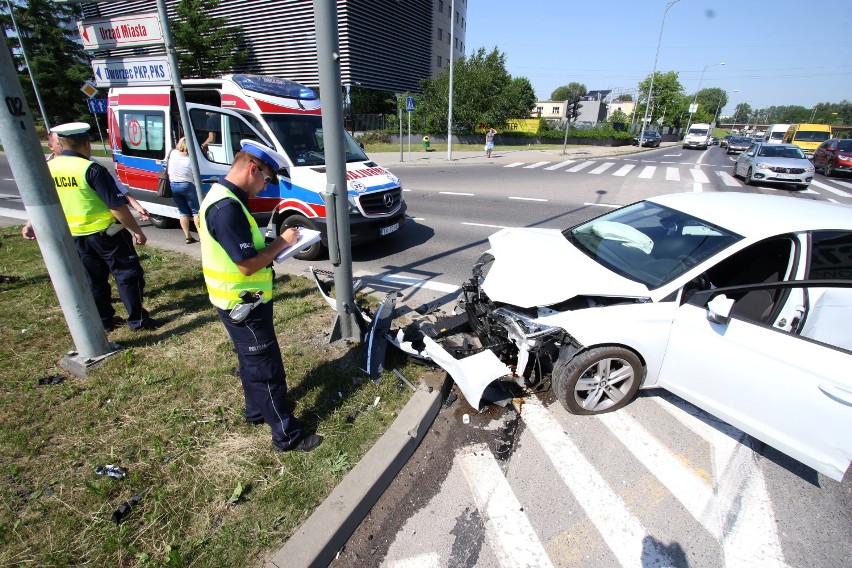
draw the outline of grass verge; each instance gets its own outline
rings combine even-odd
[[[226,333],[207,299],[198,262],[181,255],[148,247],[139,247],[146,278],[146,306],[154,316],[171,320],[157,331],[132,332],[125,327],[108,335],[123,348],[81,380],[63,375],[57,361],[74,346],[36,243],[19,238],[20,228],[10,227],[0,235],[0,274],[21,277],[16,283],[0,283],[0,537],[0,566],[176,566],[221,567],[254,565],[282,545],[390,425],[411,395],[390,372],[376,385],[358,370],[360,347],[327,344],[334,316],[306,277],[277,276],[275,286],[275,321],[288,375],[289,395],[305,428],[326,436],[322,446],[310,454],[273,452],[268,427],[247,425],[242,417],[243,397],[238,377],[231,373],[237,361]],[[119,525],[111,519],[122,503],[147,489],[147,493]],[[96,474],[97,465],[119,464],[128,474],[120,480]],[[401,372],[416,383],[420,368],[405,368],[400,360]],[[61,383],[39,385],[39,378],[61,376]],[[123,305],[115,298],[118,315],[124,315]]]

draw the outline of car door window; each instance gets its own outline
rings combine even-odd
[[[704,276],[703,287],[722,288],[752,284],[767,284],[788,279],[793,270],[796,251],[798,247],[796,239],[792,237],[779,237],[762,241],[738,252],[709,269]],[[772,325],[786,302],[789,292],[783,289],[736,290],[727,296],[735,300],[731,316],[765,324]]]
[[[192,124],[192,129],[199,145],[207,141],[205,156],[208,161],[218,164],[230,165],[233,161],[235,155],[241,148],[240,141],[244,139],[255,140],[262,143],[268,144],[243,118],[222,112],[195,108],[190,111],[190,120]]]

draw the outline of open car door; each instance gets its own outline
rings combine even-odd
[[[842,480],[852,458],[852,344],[847,316],[852,310],[852,281],[809,280],[762,285],[768,290],[783,288],[789,291],[789,297],[804,301],[800,322],[794,322],[793,331],[778,327],[778,321],[761,321],[740,316],[731,298],[745,287],[730,287],[696,293],[677,310],[659,378],[659,385],[712,414],[835,480]]]

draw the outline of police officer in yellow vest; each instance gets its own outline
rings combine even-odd
[[[277,171],[286,165],[285,158],[273,149],[249,140],[241,140],[241,148],[224,180],[212,186],[201,204],[199,233],[201,245],[203,271],[209,297],[234,344],[239,363],[239,372],[245,396],[245,420],[251,423],[265,422],[271,427],[273,446],[280,451],[311,451],[323,441],[317,434],[305,435],[296,419],[286,408],[286,374],[273,323],[272,290],[274,274],[271,263],[279,253],[298,239],[298,231],[292,228],[286,229],[268,245],[248,209],[248,200],[258,195],[270,183],[278,185]],[[261,301],[241,321],[231,317],[232,310],[241,303],[240,292],[262,293]]]
[[[144,245],[147,239],[129,209],[127,199],[122,196],[111,173],[103,165],[91,160],[91,143],[88,133],[90,126],[85,123],[69,123],[54,127],[51,132],[59,136],[64,150],[49,161],[48,165],[77,251],[85,268],[85,273],[104,327],[108,331],[124,322],[116,316],[111,302],[112,291],[109,279],[111,273],[115,279],[120,297],[127,311],[127,324],[132,329],[155,329],[160,326],[143,307],[144,275],[133,243]]]

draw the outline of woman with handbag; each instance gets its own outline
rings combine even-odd
[[[180,224],[185,236],[186,245],[198,242],[190,233],[190,217],[192,217],[197,231],[199,202],[193,179],[185,138],[181,138],[174,149],[170,152],[167,161],[167,170],[172,192],[172,196],[180,214]]]

